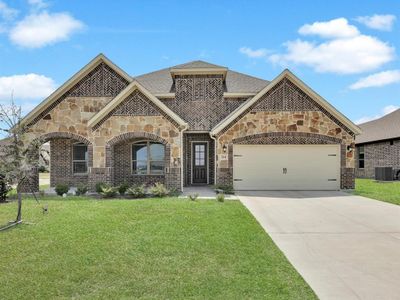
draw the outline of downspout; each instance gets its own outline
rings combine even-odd
[[[217,183],[216,181],[217,175],[217,144],[218,140],[211,132],[209,133],[211,138],[214,142],[214,185],[218,184]]]
[[[181,166],[180,174],[181,176],[181,192],[183,192],[184,182],[184,176],[183,178],[184,172],[184,161],[183,156],[184,158],[183,149],[184,142],[183,139],[183,132],[189,129],[187,128],[189,127],[187,123],[186,122],[184,126],[183,124],[182,131],[181,129],[180,133],[181,149],[180,150],[181,160],[180,158]]]

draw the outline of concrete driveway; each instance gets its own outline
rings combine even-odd
[[[321,299],[400,299],[400,206],[394,205],[341,192],[277,192],[239,192],[239,198],[242,202],[251,212],[298,271]]]

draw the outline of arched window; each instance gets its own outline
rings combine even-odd
[[[73,145],[73,173],[76,174],[86,174],[88,170],[88,148],[86,144],[82,143],[76,143],[74,144]]]
[[[132,144],[132,156],[131,154],[132,162],[132,173],[139,175],[160,175],[164,174],[165,160],[165,147],[163,144],[151,141],[140,141]]]

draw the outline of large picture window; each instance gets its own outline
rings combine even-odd
[[[143,141],[132,144],[132,170],[133,174],[144,175],[159,175],[164,174],[164,169],[165,163],[164,159],[165,153],[165,148],[163,144],[158,143],[150,141]]]
[[[87,173],[88,169],[88,146],[83,143],[78,143],[73,145],[73,173],[76,174],[83,174]]]
[[[361,169],[363,169],[365,165],[365,159],[364,161],[365,155],[364,150],[364,146],[360,146],[358,149],[358,167]]]

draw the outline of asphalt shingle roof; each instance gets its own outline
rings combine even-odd
[[[169,69],[180,68],[182,69],[187,68],[225,68],[225,67],[216,65],[201,61],[194,61],[183,64],[137,76],[135,79],[153,94],[157,94],[174,92],[173,89],[173,80]],[[269,82],[269,81],[233,71],[228,69],[225,81],[226,83],[226,92],[231,93],[256,93],[263,89]]]
[[[356,137],[356,144],[372,142],[376,141],[396,138],[400,138],[400,109],[397,110],[378,119],[358,125],[361,129],[362,133]]]

